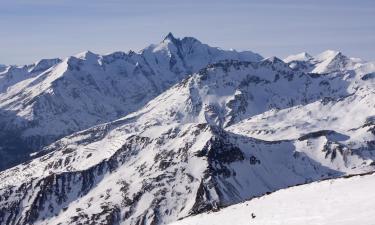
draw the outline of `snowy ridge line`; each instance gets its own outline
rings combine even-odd
[[[340,177],[332,178],[324,178],[320,180],[308,183],[303,183],[294,185],[279,189],[273,192],[269,192],[263,195],[256,196],[249,199],[246,199],[240,202],[236,203],[237,204],[241,204],[246,202],[251,201],[255,199],[263,198],[265,196],[273,194],[277,192],[285,190],[291,188],[301,186],[307,186],[309,185],[327,181],[332,180],[332,181],[335,180],[346,179],[358,176],[364,176],[371,175],[375,174],[375,171],[371,171],[369,172],[354,174],[345,175]],[[217,206],[217,208],[213,209],[212,212],[216,212],[229,207],[233,205],[227,205],[225,206]],[[197,215],[198,214],[193,214],[183,217],[179,218],[178,221]],[[173,224],[175,223],[170,223]]]
[[[0,158],[6,158],[0,162],[0,171],[22,163],[30,159],[30,153],[38,151],[62,138],[97,125],[116,120],[140,109],[157,96],[190,75],[195,73],[210,64],[225,60],[254,61],[261,61],[263,57],[250,51],[225,50],[207,45],[192,37],[176,38],[170,33],[161,42],[149,46],[138,52],[115,52],[102,55],[88,51],[62,59],[45,59],[31,65],[19,66],[9,66],[7,70],[0,69],[0,114],[7,114],[0,118],[0,152]],[[17,141],[9,143],[1,140],[10,132],[15,132]],[[24,149],[18,156],[12,149]]]

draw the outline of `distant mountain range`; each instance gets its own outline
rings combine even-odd
[[[223,60],[258,61],[262,59],[260,55],[250,52],[227,51],[205,45],[193,38],[188,37],[181,39],[175,38],[172,34],[168,34],[163,41],[156,45],[151,45],[138,53],[132,52],[117,52],[107,55],[99,55],[88,51],[65,59],[43,59],[31,65],[21,66],[7,66],[0,74],[0,157],[7,160],[0,161],[0,168],[3,169],[28,159],[28,155],[62,137],[104,122],[108,122],[122,117],[141,108],[149,101],[164,91],[193,73],[209,64]]]
[[[367,173],[375,170],[375,63],[348,57],[339,52],[330,50],[313,57],[306,53],[290,56],[283,60],[276,57],[264,58],[253,52],[228,51],[210,47],[191,37],[179,39],[169,33],[161,43],[147,47],[138,53],[133,52],[102,55],[86,52],[64,59],[43,60],[28,66],[6,66],[0,73],[0,106],[1,110],[0,155],[3,159],[0,174],[0,224],[119,224],[148,225],[169,224],[187,216],[215,210],[288,187],[352,174]]]

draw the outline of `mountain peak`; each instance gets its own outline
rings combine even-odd
[[[85,59],[91,58],[95,57],[95,59],[98,55],[88,50],[83,52],[76,54],[78,55],[75,55],[76,58]]]
[[[170,31],[165,37],[163,40],[164,41],[169,41],[167,40],[174,42],[178,40],[178,39],[174,37],[174,36]]]
[[[332,58],[336,57],[338,55],[342,55],[342,53],[338,51],[332,50],[327,50],[319,54],[315,57],[313,57],[319,61],[322,61]]]
[[[349,58],[340,52],[338,51],[328,50],[323,52],[314,58],[317,64],[316,65],[313,71],[315,73],[326,73],[335,71],[339,71],[351,69],[355,68],[356,64],[360,61],[357,60],[353,60]]]
[[[285,58],[284,61],[284,62],[288,63],[294,61],[307,61],[312,59],[313,57],[311,55],[306,52],[302,52],[300,53],[295,55],[291,55]]]
[[[278,63],[285,64],[284,61],[283,61],[279,58],[275,56],[274,56],[261,60],[265,62]]]
[[[78,59],[84,60],[88,62],[94,63],[95,64],[98,60],[100,57],[100,55],[94,53],[88,50],[80,53],[76,54],[78,55],[73,56]]]

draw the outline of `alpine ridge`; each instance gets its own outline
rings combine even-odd
[[[127,53],[121,52],[116,52],[106,55],[99,55],[88,51],[63,59],[43,59],[31,65],[21,66],[8,66],[0,70],[0,157],[4,159],[0,163],[0,170],[4,169],[29,159],[30,154],[65,136],[98,124],[115,120],[139,109],[156,96],[183,79],[188,75],[195,72],[209,64],[227,59],[250,61],[259,61],[263,57],[250,51],[244,52],[226,51],[203,44],[195,38],[187,37],[181,39],[175,38],[172,34],[168,34],[163,41],[156,45],[152,45],[136,53],[131,51]]]

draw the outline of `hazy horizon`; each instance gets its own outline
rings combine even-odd
[[[66,57],[87,50],[102,54],[118,51],[139,50],[151,44],[160,42],[167,33],[171,32],[177,37],[191,36],[209,45],[225,49],[250,50],[258,53],[265,57],[274,56],[283,58],[289,55],[305,52],[315,55],[327,49],[340,51],[351,57],[357,57],[367,60],[375,60],[375,1],[367,0],[358,1],[350,0],[317,0],[313,2],[292,0],[247,1],[243,0],[226,1],[222,0],[215,1],[211,0],[201,1],[177,2],[170,0],[156,0],[152,2],[127,0],[93,1],[84,0],[78,1],[51,2],[44,0],[29,2],[24,0],[0,1],[0,50],[0,64],[28,64],[43,58]]]

